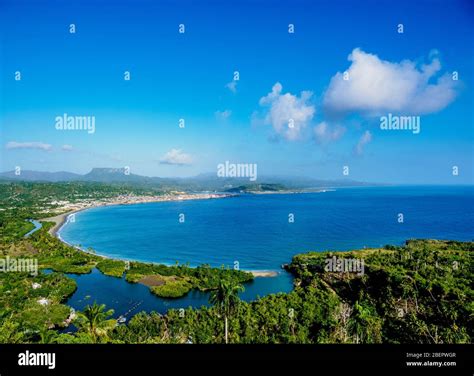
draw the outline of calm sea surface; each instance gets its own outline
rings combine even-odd
[[[401,244],[408,238],[430,238],[460,240],[472,240],[474,236],[474,187],[406,187],[348,188],[318,193],[259,195],[250,195],[221,199],[155,203],[94,208],[76,214],[75,222],[67,224],[60,231],[60,236],[69,243],[85,249],[92,248],[99,254],[116,258],[169,264],[188,263],[192,266],[206,263],[215,266],[232,266],[237,262],[242,270],[273,270],[281,272],[277,278],[256,278],[242,297],[248,301],[270,293],[291,291],[291,278],[279,268],[289,262],[294,254],[308,251],[345,250],[379,246],[387,244]],[[140,301],[141,310],[155,310],[163,312],[172,307],[197,306],[207,303],[207,294],[193,292],[185,298],[170,301],[153,297],[145,286],[129,284],[123,280],[105,276],[95,272],[90,275],[75,277],[80,287],[68,303],[79,310],[86,301],[95,300],[108,303],[121,314]],[[398,221],[399,213],[403,214],[403,224]],[[184,223],[179,223],[180,214],[184,214]],[[294,223],[289,222],[289,214],[294,215]]]

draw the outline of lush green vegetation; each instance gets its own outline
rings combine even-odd
[[[108,324],[101,330],[91,329],[90,325],[77,322],[78,333],[58,335],[54,329],[62,326],[68,314],[61,302],[75,290],[74,282],[57,273],[35,277],[18,274],[2,274],[2,305],[9,306],[8,310],[2,309],[0,341],[9,342],[31,342],[46,341],[62,343],[93,343],[97,342],[134,343],[379,343],[471,343],[473,324],[472,257],[473,243],[431,241],[409,241],[405,247],[388,247],[384,249],[326,253],[308,253],[295,256],[288,268],[295,276],[295,288],[291,293],[270,295],[253,302],[241,302],[236,293],[241,289],[239,279],[222,276],[211,295],[212,307],[180,311],[170,310],[166,315],[141,313],[135,316],[125,325],[119,325],[107,315]],[[157,272],[153,265],[141,265],[132,263],[131,270],[144,272],[146,276],[156,276],[150,282],[170,281],[166,283],[152,286],[152,290],[172,291],[187,283],[186,266],[166,267],[158,266],[160,271],[170,275],[148,274]],[[362,258],[365,263],[364,274],[324,272],[325,260],[335,255],[340,258]],[[46,296],[57,304],[58,308],[41,311],[45,307],[34,306],[34,298]],[[33,290],[28,287],[34,277],[43,284],[41,289]],[[181,270],[181,276],[173,275],[168,268]],[[18,329],[22,328],[22,336],[18,336]],[[3,294],[6,289],[12,293]]]
[[[224,317],[228,317],[228,343],[239,343],[472,343],[473,327],[472,254],[474,243],[414,240],[409,242],[403,247],[388,247],[381,249],[350,252],[310,253],[295,256],[288,268],[295,276],[295,289],[292,293],[271,295],[250,303],[239,301],[223,291],[228,291],[239,287],[219,287],[213,294],[214,307],[179,312],[171,310],[165,316],[144,313],[137,315],[125,326],[118,326],[110,335],[109,341],[123,343],[224,343],[226,339],[225,321]],[[335,255],[340,258],[362,258],[366,266],[363,275],[352,273],[333,273],[325,271],[326,259]]]
[[[141,282],[152,287],[152,292],[161,297],[179,297],[188,293],[191,288],[195,288],[204,291],[217,288],[219,282],[223,279],[235,280],[240,283],[251,281],[253,277],[252,273],[225,268],[212,268],[208,265],[204,265],[194,268],[185,265],[167,266],[163,265],[132,262],[129,269],[126,273],[126,281],[134,283]]]
[[[116,321],[110,318],[113,314],[114,310],[106,310],[105,304],[99,305],[95,303],[91,306],[88,306],[84,311],[79,313],[75,322],[80,331],[85,332],[92,343],[102,342],[106,338],[108,333],[112,331],[116,325]]]
[[[41,334],[50,329],[68,326],[67,320],[71,314],[71,308],[63,304],[66,300],[76,289],[75,281],[59,273],[45,274],[39,274],[35,277],[25,273],[0,273],[0,343],[14,343],[22,341],[29,341],[36,342],[41,340]]]
[[[260,184],[248,184],[239,186],[234,188],[230,188],[225,191],[233,193],[247,192],[251,193],[252,192],[282,192],[288,190],[284,185],[280,184],[258,183]]]
[[[5,209],[0,212],[0,257],[32,257],[38,260],[39,268],[53,271],[36,275],[14,272],[0,273],[0,343],[284,343],[471,343],[473,336],[474,298],[472,293],[474,242],[411,240],[405,246],[347,252],[313,252],[296,255],[287,268],[296,278],[293,292],[270,295],[252,302],[239,301],[238,294],[244,283],[252,279],[252,274],[225,268],[211,268],[205,265],[195,268],[184,265],[169,266],[131,262],[129,266],[123,261],[107,259],[69,247],[47,233],[52,223],[43,223],[44,227],[27,238],[22,237],[33,226],[25,219],[42,217],[39,206],[48,207],[46,198],[56,199],[55,184],[9,183],[0,185],[0,199]],[[162,297],[180,297],[191,289],[210,290],[212,306],[199,309],[171,310],[165,315],[154,313],[138,313],[125,325],[111,318],[112,312],[98,302],[75,314],[66,304],[68,298],[76,290],[76,284],[65,273],[89,273],[94,267],[105,274],[123,278],[132,283],[142,283],[150,287],[151,292]],[[356,259],[364,261],[364,274],[325,271],[328,259],[334,256],[340,259]],[[79,331],[60,335],[58,330],[74,322]],[[9,194],[16,198],[8,201]]]
[[[240,304],[239,293],[244,290],[243,286],[230,280],[222,279],[219,283],[218,287],[211,292],[210,302],[213,303],[219,315],[224,317],[225,329],[225,343],[228,344],[228,320],[237,310]]]
[[[472,274],[474,243],[470,242],[465,243],[452,241],[412,240],[403,247],[390,246],[385,249],[338,253],[338,257],[361,257],[365,262],[365,273],[361,277],[353,274],[329,273],[323,272],[325,259],[333,254],[312,253],[295,256],[289,268],[296,275],[296,283],[303,288],[322,284],[335,293],[347,311],[348,319],[343,338],[352,342],[431,343],[471,343],[473,335],[473,305]]]
[[[70,308],[63,304],[76,288],[76,282],[63,274],[70,273],[81,274],[90,273],[95,267],[108,276],[121,277],[125,274],[127,281],[147,284],[153,293],[162,297],[180,297],[193,288],[204,290],[214,288],[222,276],[244,282],[253,279],[252,274],[228,269],[217,269],[206,266],[191,268],[185,265],[170,266],[132,262],[128,271],[124,261],[103,258],[92,253],[85,253],[63,243],[48,233],[53,223],[43,222],[44,227],[27,238],[23,236],[35,226],[26,219],[54,215],[57,205],[50,203],[65,200],[71,202],[82,199],[96,199],[114,197],[120,194],[151,194],[156,192],[143,191],[118,185],[110,186],[98,183],[22,183],[0,183],[0,201],[2,205],[0,212],[0,259],[8,256],[12,258],[33,258],[37,260],[39,269],[53,271],[49,274],[39,273],[36,277],[25,273],[0,273],[0,327],[3,331],[0,335],[0,343],[51,341],[56,329],[69,325],[74,316]],[[81,340],[94,342],[99,339],[88,336],[77,334]],[[145,283],[151,279],[160,283],[151,284]]]
[[[60,182],[56,183],[40,182],[12,182],[0,180],[0,238],[7,242],[21,239],[26,233],[34,228],[33,224],[26,220],[31,219],[38,219],[54,215],[60,208],[60,201],[67,201],[73,203],[85,200],[98,200],[115,197],[121,195],[155,195],[163,192],[157,188],[146,188],[124,184],[107,184],[92,182]]]
[[[152,293],[160,297],[167,298],[176,298],[181,297],[187,294],[193,286],[189,282],[183,279],[175,279],[177,280],[166,281],[162,285],[152,286],[151,289]]]
[[[123,261],[119,260],[107,259],[103,259],[96,264],[97,269],[98,269],[104,274],[110,276],[121,278],[123,275],[126,269],[126,263]]]

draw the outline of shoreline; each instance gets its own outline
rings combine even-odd
[[[149,196],[152,198],[148,200],[148,196],[144,196],[136,197],[140,200],[132,201],[124,201],[116,200],[108,202],[95,202],[89,205],[75,209],[70,210],[52,217],[43,218],[36,221],[41,222],[54,222],[54,224],[48,231],[49,234],[55,237],[63,243],[80,251],[106,259],[123,261],[136,262],[147,264],[148,263],[160,265],[167,265],[163,263],[148,262],[137,260],[130,260],[107,256],[93,252],[91,252],[69,243],[62,238],[59,233],[63,226],[68,223],[69,216],[86,210],[100,207],[141,204],[160,202],[171,202],[192,200],[226,198],[239,196],[237,194],[188,194],[174,197],[166,196]],[[241,270],[250,273],[256,278],[264,278],[277,277],[281,271],[274,270]],[[146,201],[142,199],[146,197]]]
[[[39,222],[53,222],[56,224],[47,232],[54,236],[58,237],[59,230],[67,223],[67,219],[70,215],[89,209],[106,206],[132,205],[148,203],[185,201],[190,200],[199,200],[225,198],[236,197],[241,195],[243,193],[187,193],[176,195],[148,196],[124,196],[115,198],[110,201],[94,201],[91,203],[87,203],[83,206],[76,207],[73,205],[69,210],[55,216],[38,219]],[[263,192],[257,191],[251,191],[245,193],[249,194],[262,195],[285,194],[323,193],[337,191],[333,188],[326,188],[328,189],[293,191],[267,191]]]
[[[55,222],[54,226],[49,229],[48,233],[53,236],[56,237],[65,243],[69,245],[70,245],[62,240],[59,235],[58,232],[64,224],[66,224],[69,215],[71,215],[87,209],[96,207],[97,206],[92,206],[88,208],[78,209],[66,212],[52,217],[39,219],[38,221],[43,222]]]
[[[322,193],[333,192],[337,190],[332,188],[326,188],[328,189],[304,190],[297,190],[291,191],[293,190],[272,191],[251,191],[243,192],[243,193],[259,195],[274,195],[272,194],[278,195],[278,194],[282,195],[286,194],[290,195],[297,194],[303,194]]]
[[[173,264],[169,264],[161,262],[146,261],[134,259],[127,259],[114,256],[109,256],[88,251],[70,243],[61,238],[58,233],[55,237],[59,240],[70,247],[74,248],[79,251],[102,258],[102,259],[122,261],[123,262],[132,262],[144,264],[163,265],[169,267],[176,266]],[[244,272],[250,273],[256,278],[271,278],[276,277],[281,274],[281,270],[267,270],[269,269],[261,270],[250,270],[240,269]],[[191,268],[195,268],[198,266],[191,266]]]
[[[39,222],[55,222],[54,226],[47,232],[51,235],[57,237],[64,242],[60,237],[58,233],[61,228],[68,222],[68,217],[73,214],[86,210],[101,207],[111,206],[132,205],[161,202],[172,202],[194,200],[199,200],[225,198],[235,197],[238,194],[202,193],[197,193],[195,194],[153,196],[120,197],[116,198],[111,201],[94,201],[90,203],[87,203],[83,206],[76,207],[72,206],[71,209],[55,216],[38,219]]]

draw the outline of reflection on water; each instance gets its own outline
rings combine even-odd
[[[209,306],[209,292],[203,292],[196,290],[191,290],[186,296],[176,299],[159,298],[151,293],[148,287],[137,283],[129,283],[123,278],[110,277],[103,274],[95,268],[90,274],[67,274],[67,276],[75,280],[78,288],[74,294],[65,303],[77,310],[81,310],[95,302],[105,305],[109,308],[114,309],[114,317],[125,316],[127,320],[137,313],[143,311],[149,312],[154,311],[164,314],[170,309],[191,308],[198,308],[202,306]],[[257,277],[254,281],[245,284],[245,291],[240,294],[241,300],[251,301],[261,296],[279,292],[288,292],[292,290],[292,276],[288,273],[283,271],[275,277]]]

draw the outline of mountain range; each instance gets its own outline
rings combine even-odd
[[[50,182],[71,182],[75,181],[88,182],[115,183],[122,183],[143,186],[159,186],[190,190],[225,190],[249,184],[249,178],[227,178],[217,177],[215,173],[211,173],[201,174],[193,177],[179,178],[151,177],[129,173],[123,168],[93,168],[91,171],[83,175],[64,171],[54,172],[48,172],[28,170],[24,170],[17,176],[14,171],[8,171],[0,173],[0,180],[9,181]],[[331,180],[323,180],[310,177],[261,176],[256,181],[260,183],[284,185],[286,188],[293,189],[338,187],[359,186],[377,185],[379,184],[361,182],[347,179]]]

